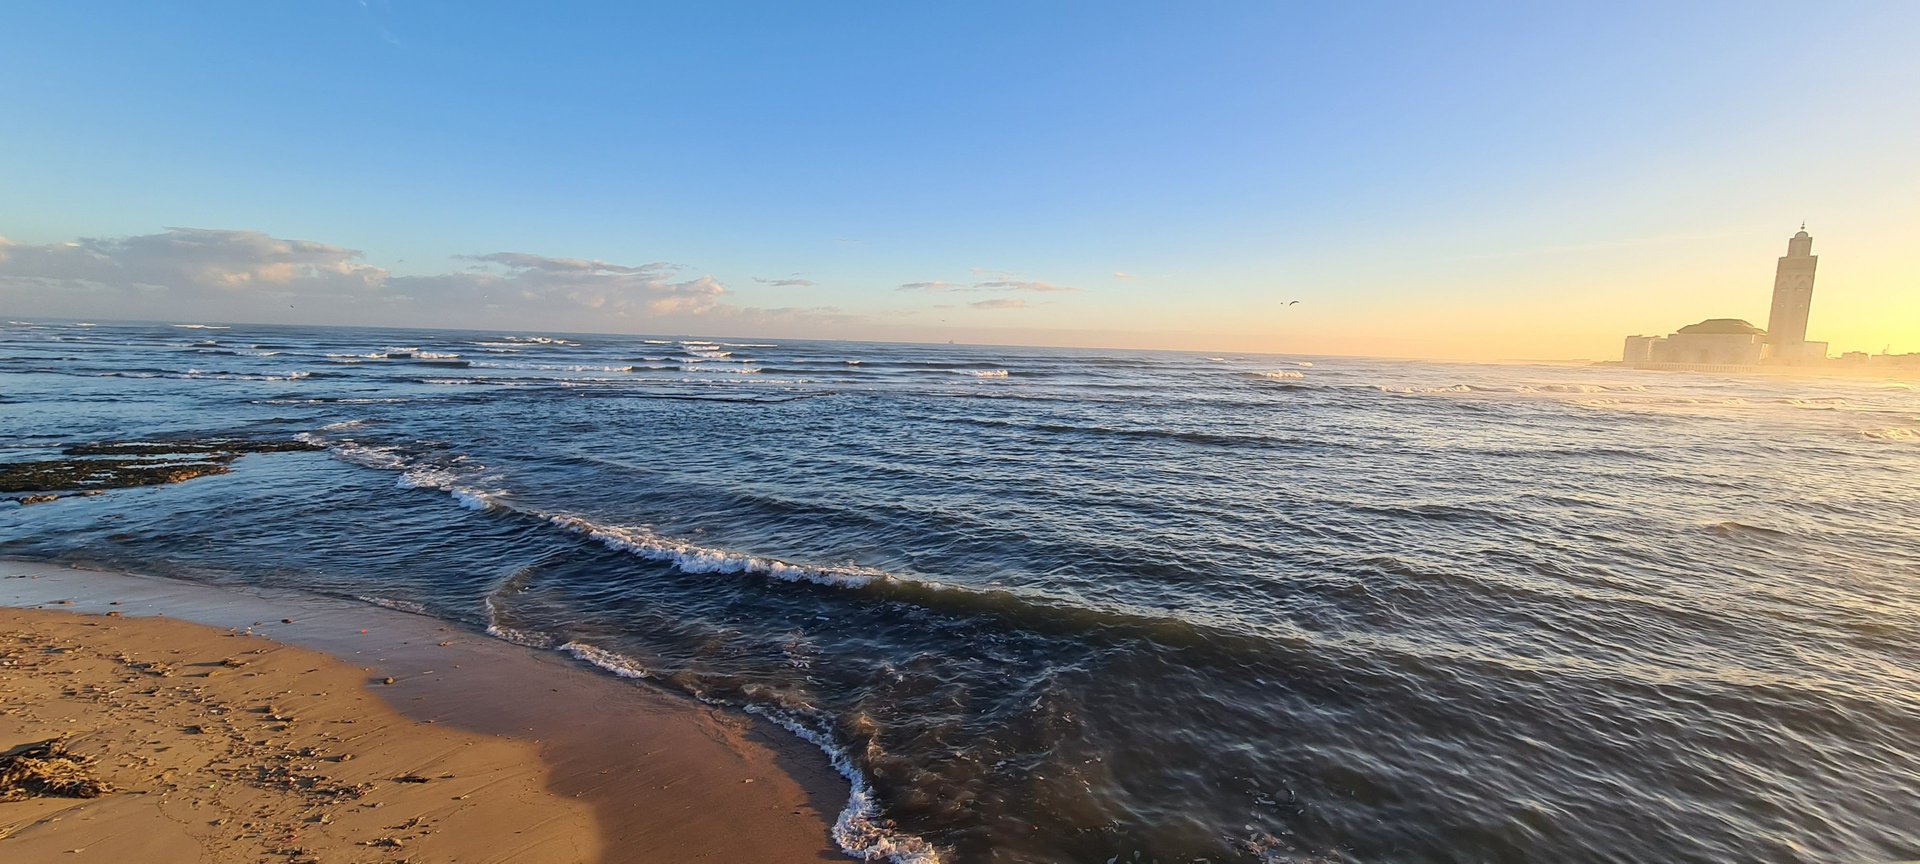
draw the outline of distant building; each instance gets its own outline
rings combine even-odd
[[[1883,353],[1868,357],[1869,366],[1905,369],[1920,369],[1920,353],[1893,354]]]
[[[1817,257],[1811,254],[1812,239],[1802,224],[1802,229],[1789,239],[1787,254],[1778,260],[1768,325],[1764,330],[1742,319],[1716,318],[1689,325],[1668,336],[1627,336],[1623,344],[1622,361],[1627,364],[1674,367],[1781,365],[1807,365],[1827,363],[1828,343],[1806,340]]]
[[[1672,335],[1655,340],[1649,347],[1649,361],[1656,363],[1703,365],[1758,365],[1765,355],[1768,333],[1743,319],[1711,319],[1683,327]]]
[[[1806,338],[1815,274],[1818,258],[1811,254],[1812,239],[1803,227],[1790,239],[1787,255],[1778,259],[1767,332],[1768,358],[1776,363],[1793,364],[1826,359],[1826,343],[1808,343]]]
[[[1635,362],[1651,362],[1653,349],[1656,344],[1664,341],[1666,337],[1656,336],[1633,335],[1625,337],[1625,341],[1623,349],[1623,360],[1630,363]]]

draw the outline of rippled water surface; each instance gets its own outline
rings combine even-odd
[[[246,455],[225,476],[0,510],[0,554],[123,567],[201,580],[301,587],[435,614],[773,718],[834,753],[857,786],[836,836],[853,854],[906,861],[1877,861],[1920,857],[1920,397],[1910,382],[1645,373],[1593,367],[880,344],[239,326],[10,324],[0,329],[0,441],[7,461],[52,457],[68,442],[306,435],[328,451]]]

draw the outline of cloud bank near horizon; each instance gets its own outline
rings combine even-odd
[[[687,275],[679,265],[658,261],[634,265],[518,252],[496,252],[457,256],[468,267],[430,275],[401,275],[366,261],[361,251],[327,243],[279,238],[259,231],[176,227],[150,234],[33,245],[0,239],[0,298],[23,314],[121,317],[350,323],[527,321],[551,326],[597,315],[667,326],[715,319],[735,323],[845,323],[857,317],[832,307],[747,307],[727,302],[728,288],[712,275]],[[789,286],[811,285],[805,280],[779,280]]]

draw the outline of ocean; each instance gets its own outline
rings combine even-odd
[[[345,596],[440,618],[772,720],[820,747],[854,786],[834,837],[853,857],[906,862],[1868,862],[1920,857],[1920,393],[1912,382],[1639,372],[1614,367],[812,341],[233,325],[10,322],[0,329],[0,460],[52,459],[71,443],[246,438],[311,441],[323,450],[246,454],[222,475],[0,510],[0,555]]]

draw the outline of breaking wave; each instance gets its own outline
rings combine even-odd
[[[377,606],[423,616],[434,616],[432,610],[420,603],[413,601],[366,595],[354,595],[355,599]]]
[[[889,861],[898,864],[940,864],[938,852],[924,839],[901,833],[883,815],[868,779],[855,763],[851,754],[820,728],[826,721],[804,717],[794,711],[753,703],[736,704],[694,693],[701,701],[726,707],[736,707],[769,720],[823,751],[834,768],[849,784],[851,794],[830,831],[837,845],[851,857],[865,861]],[[659,682],[662,678],[630,657],[577,641],[570,641],[558,646],[558,650],[618,677]],[[500,633],[519,632],[502,629]]]

